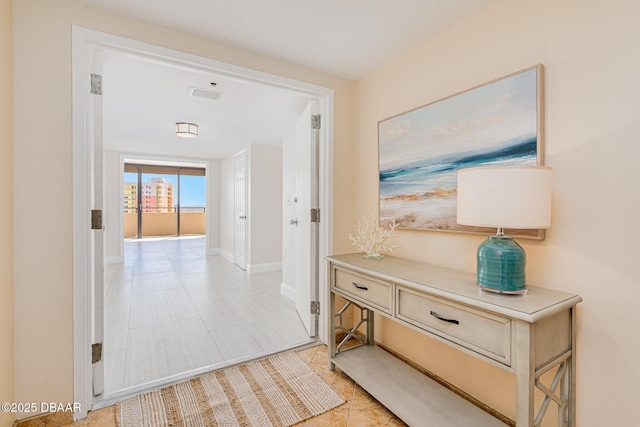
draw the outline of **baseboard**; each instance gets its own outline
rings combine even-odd
[[[295,301],[296,297],[296,292],[295,288],[292,287],[283,282],[281,284],[281,294],[287,298],[293,301]]]
[[[218,248],[218,253],[215,255],[218,255],[222,257],[225,261],[232,263],[234,262],[234,258],[232,254],[224,250],[225,249]]]
[[[282,262],[273,263],[253,264],[247,265],[247,273],[259,273],[275,271],[280,271],[282,268]]]
[[[207,255],[209,256],[213,256],[220,255],[222,250],[219,248],[211,248],[207,249]]]
[[[111,256],[109,257],[105,257],[104,262],[105,265],[116,264],[123,263],[124,261],[122,256]]]

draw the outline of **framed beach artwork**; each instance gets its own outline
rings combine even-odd
[[[407,229],[483,233],[495,233],[495,229],[458,225],[456,221],[457,195],[457,172],[461,168],[502,165],[543,165],[543,142],[544,138],[543,109],[543,65],[535,66],[387,119],[378,122],[379,158],[379,205],[380,224],[385,225],[395,218],[401,228]],[[509,235],[539,239],[544,239],[544,230],[505,230]]]

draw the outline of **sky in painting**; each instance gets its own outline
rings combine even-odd
[[[436,159],[455,153],[460,154],[482,150],[489,150],[506,145],[516,139],[531,137],[536,135],[536,68],[528,70],[468,91],[383,121],[379,122],[379,145],[380,171],[400,169],[423,159]]]

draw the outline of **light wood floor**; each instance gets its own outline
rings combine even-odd
[[[126,243],[126,263],[107,267],[105,285],[105,352],[107,390],[114,390],[195,367],[229,359],[251,359],[254,353],[276,352],[309,340],[292,303],[279,294],[280,278],[278,273],[247,274],[219,257],[204,255],[204,238]],[[327,347],[320,345],[296,352],[316,374],[345,399],[346,403],[326,413],[302,422],[297,426],[320,427],[406,426],[405,424],[339,370],[329,371]],[[114,405],[102,409],[91,411],[86,419],[74,423],[70,412],[53,413],[18,422],[19,427],[63,426],[90,427],[117,427]]]
[[[298,424],[296,426],[313,427],[356,427],[379,426],[397,426],[401,427],[406,425],[347,376],[338,369],[329,372],[327,347],[321,345],[297,352],[298,354],[320,378],[345,399],[346,403],[332,410]],[[67,413],[52,414],[20,422],[17,427],[65,426],[86,427],[113,427],[117,425],[114,405],[100,410],[90,412],[88,418],[74,423],[70,422],[71,415]]]
[[[206,256],[205,237],[191,237],[125,241],[125,263],[109,265],[105,273],[105,334],[103,347],[105,364],[105,396],[123,389],[139,390],[141,384],[156,385],[170,381],[185,372],[193,372],[205,367],[217,368],[297,346],[310,340],[295,309],[294,303],[280,294],[281,272],[249,274],[219,256]]]

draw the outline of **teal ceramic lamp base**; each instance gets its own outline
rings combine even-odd
[[[489,291],[508,294],[521,294],[526,293],[526,279],[525,275],[526,255],[523,248],[509,236],[499,234],[490,237],[479,246],[477,254],[477,282],[480,288]]]

